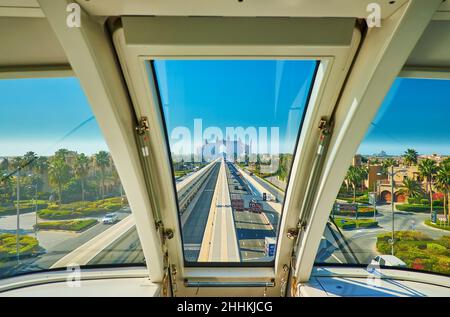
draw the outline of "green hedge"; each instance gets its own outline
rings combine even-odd
[[[85,230],[89,228],[98,223],[99,222],[95,219],[89,219],[85,220],[70,220],[62,221],[46,222],[42,222],[37,224],[37,228],[40,230],[58,230],[77,231],[77,232]]]
[[[0,261],[7,261],[16,256],[16,244],[17,240],[15,234],[0,234]],[[30,236],[20,235],[19,238],[19,250],[21,257],[26,256],[30,256],[34,255],[38,253],[40,249],[38,240],[35,238]]]
[[[371,207],[363,207],[359,206],[358,209],[358,217],[373,217],[374,213],[374,209]],[[354,211],[350,211],[342,210],[340,211],[334,211],[333,213],[334,215],[343,216],[354,217],[356,216]],[[378,211],[375,213],[378,214]]]
[[[369,219],[359,219],[357,220],[353,219],[335,218],[334,220],[337,226],[342,229],[348,230],[358,228],[370,228],[377,227],[378,225],[378,221]]]
[[[416,204],[396,204],[396,209],[401,210],[399,211],[418,212],[430,212],[430,205]],[[443,207],[439,206],[434,206],[432,210],[439,211],[443,210]]]
[[[45,209],[38,212],[39,217],[43,219],[58,220],[79,218],[93,216],[99,216],[110,211],[106,209],[94,208],[86,208],[84,209],[79,209],[75,211],[71,210],[53,210]]]
[[[15,205],[7,206],[0,206],[0,215],[4,216],[8,215],[12,215],[17,213],[16,203],[13,204]],[[35,207],[34,203],[25,202],[21,201],[20,204],[20,211],[21,213],[25,213],[34,212],[36,207]],[[37,209],[40,210],[44,209],[48,207],[48,204],[44,202],[38,200],[37,205]]]
[[[92,202],[74,202],[66,204],[63,204],[60,206],[53,204],[48,206],[48,208],[41,210],[38,214],[40,218],[44,219],[55,220],[72,219],[93,216],[99,216],[106,213],[115,211],[119,210],[122,206],[120,197],[116,197]]]

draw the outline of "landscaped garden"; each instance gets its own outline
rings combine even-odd
[[[433,239],[421,232],[415,231],[399,231],[395,233],[394,255],[406,263],[409,268],[447,274],[450,274],[450,236],[444,236],[438,239]],[[385,234],[378,235],[376,244],[378,251],[382,254],[391,254],[391,246],[388,240],[392,238],[390,233]]]
[[[4,263],[9,261],[14,258],[15,258],[17,249],[16,250],[17,244],[16,245],[17,240],[15,234],[0,234],[0,267],[2,262]],[[38,254],[40,251],[39,243],[36,238],[29,236],[23,235],[19,235],[19,250],[21,258],[26,257],[32,256]]]
[[[84,231],[98,223],[97,219],[87,219],[83,220],[69,220],[57,221],[45,222],[41,222],[36,225],[39,230],[59,230],[79,232]]]
[[[373,217],[374,215],[374,209],[373,207],[365,206],[358,206],[358,209],[357,214],[355,211],[351,210],[334,210],[333,213],[334,216],[343,216],[359,218],[360,217]],[[378,212],[375,213],[378,214]]]
[[[359,228],[371,228],[378,227],[378,221],[371,219],[353,219],[336,217],[334,220],[337,226],[340,228],[345,230],[349,230]]]
[[[38,216],[42,219],[56,220],[73,219],[86,217],[99,216],[107,213],[116,211],[121,208],[120,197],[116,197],[112,198],[90,202],[75,202],[59,205],[61,206],[55,205],[57,204],[49,205],[47,209],[43,209],[38,212]]]
[[[36,210],[36,206],[38,210],[40,210],[48,207],[48,202],[47,202],[43,200],[36,200],[36,204],[32,199],[30,200],[21,200],[19,204],[21,214],[22,213],[32,212]],[[0,216],[4,216],[16,214],[17,210],[17,202],[14,201],[12,204],[4,205],[0,205]]]

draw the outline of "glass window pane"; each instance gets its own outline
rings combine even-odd
[[[325,230],[316,259],[316,263],[355,264],[395,267],[446,274],[450,274],[450,224],[449,220],[450,160],[450,127],[448,120],[450,113],[450,80],[398,78],[391,88],[351,164],[331,212],[330,223]]]
[[[176,184],[185,260],[187,265],[196,263],[245,262],[270,264],[274,258],[283,203],[294,151],[314,78],[317,62],[309,60],[157,60],[152,62],[167,128],[174,175]]]
[[[22,79],[0,80],[0,279],[23,273],[65,267],[69,264],[77,264],[81,266],[97,265],[144,264],[144,259],[138,237],[135,232],[134,222],[127,200],[110,154],[78,80],[74,78],[53,78],[49,79]]]

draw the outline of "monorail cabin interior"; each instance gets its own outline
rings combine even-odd
[[[450,1],[435,0],[126,0],[0,0],[0,297],[31,296],[264,297],[446,297],[450,295]]]

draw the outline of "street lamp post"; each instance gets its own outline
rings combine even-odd
[[[394,171],[394,167],[392,164],[391,168],[391,172],[387,174],[391,177],[391,216],[392,222],[391,243],[391,255],[394,255],[395,233],[394,235],[395,230],[394,223],[394,197],[395,199],[394,190],[394,177],[397,173],[404,172],[406,171],[404,170],[399,170],[395,172]]]
[[[35,236],[37,239],[38,223],[38,215],[37,198],[37,188],[38,188],[37,184],[34,184],[27,187],[32,188],[36,189],[35,190],[34,197],[35,215],[35,225],[34,230]]]

